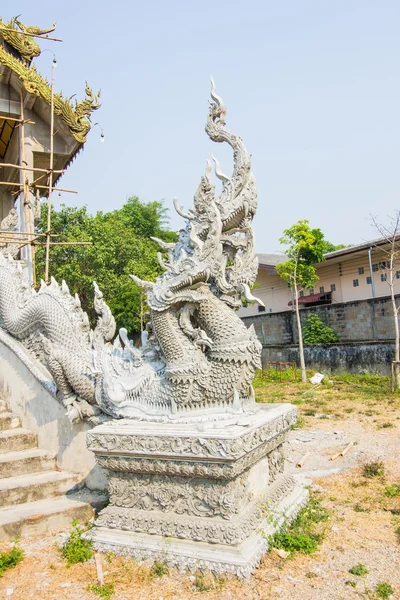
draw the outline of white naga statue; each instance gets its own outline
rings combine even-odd
[[[249,287],[255,280],[258,267],[251,224],[257,205],[255,180],[251,172],[251,159],[241,139],[226,127],[226,109],[212,82],[211,100],[206,127],[207,135],[215,142],[226,142],[233,149],[234,169],[231,177],[223,175],[215,158],[215,172],[222,185],[222,192],[217,196],[212,180],[210,159],[194,198],[194,204],[187,214],[175,203],[176,210],[187,222],[175,245],[155,239],[163,251],[157,255],[165,271],[154,283],[143,281],[132,275],[132,279],[146,291],[150,313],[149,336],[142,336],[143,345],[139,350],[130,342],[123,328],[115,339],[115,321],[98,288],[94,283],[94,305],[99,318],[95,329],[91,331],[86,313],[81,308],[79,298],[71,296],[65,281],[59,286],[54,279],[49,286],[43,282],[38,293],[31,289],[18,262],[0,255],[0,326],[17,339],[40,361],[45,364],[56,382],[59,394],[72,420],[93,416],[100,411],[115,418],[144,418],[153,420],[198,418],[205,414],[215,417],[254,410],[254,395],[251,384],[256,370],[260,365],[261,346],[252,327],[247,329],[236,313],[243,297],[255,302]]]

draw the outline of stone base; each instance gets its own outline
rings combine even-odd
[[[97,549],[132,556],[138,559],[157,559],[182,568],[206,568],[218,573],[231,573],[244,577],[252,572],[268,547],[268,536],[281,526],[283,520],[292,518],[307,499],[307,493],[284,469],[284,445],[288,430],[298,417],[295,408],[287,404],[262,406],[253,414],[223,421],[196,424],[152,423],[126,420],[103,424],[93,429],[87,436],[88,447],[95,453],[97,464],[109,470],[109,489],[110,503],[100,514],[90,534]]]
[[[268,537],[274,533],[282,524],[284,520],[292,520],[308,499],[308,492],[304,487],[297,485],[288,496],[277,505],[273,513],[275,517],[273,523],[268,519],[264,519],[253,533],[239,545],[231,547],[225,545],[191,541],[174,538],[168,538],[157,535],[143,534],[104,527],[96,527],[91,530],[90,535],[96,550],[103,552],[112,552],[117,555],[127,556],[139,561],[151,559],[162,561],[171,566],[175,566],[181,569],[187,569],[193,572],[206,569],[219,574],[232,574],[242,578],[246,577],[252,573],[258,565],[263,555],[268,549]]]

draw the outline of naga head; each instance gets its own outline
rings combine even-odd
[[[258,301],[251,294],[249,286],[256,278],[258,265],[251,222],[257,208],[257,195],[254,177],[251,172],[251,158],[240,137],[229,130],[226,125],[226,108],[222,99],[217,95],[214,80],[211,78],[211,100],[205,130],[212,141],[219,143],[227,143],[233,150],[233,172],[230,177],[224,174],[217,159],[213,156],[215,175],[222,183],[222,192],[217,196],[212,177],[212,159],[207,159],[206,168],[194,197],[193,205],[187,212],[174,200],[175,209],[186,221],[186,227],[181,232],[177,244],[169,244],[153,238],[167,255],[158,252],[158,260],[165,273],[157,278],[156,283],[144,282],[132,277],[147,293],[150,309],[163,310],[173,304],[189,301],[201,301],[202,293],[200,283],[207,284],[213,293],[232,306],[239,306],[243,295],[249,300]]]

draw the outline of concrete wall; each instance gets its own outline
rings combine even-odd
[[[81,474],[82,480],[90,489],[104,489],[108,486],[105,476],[99,466],[95,464],[94,454],[86,449],[85,433],[93,427],[87,423],[72,424],[66,415],[66,410],[54,395],[55,386],[48,372],[36,361],[28,355],[21,345],[0,329],[0,393],[6,401],[10,410],[21,418],[22,426],[37,433],[39,447],[50,451],[54,451],[57,455],[57,466],[61,469]]]
[[[327,370],[346,370],[352,372],[361,372],[366,371],[388,373],[390,362],[394,357],[394,326],[391,302],[389,297],[379,298],[314,307],[302,309],[300,313],[302,324],[310,313],[318,315],[322,321],[336,332],[340,340],[339,344],[305,346],[306,364],[312,368],[323,368]],[[263,345],[263,361],[299,361],[297,345],[298,339],[295,314],[292,310],[273,314],[263,313],[242,318],[247,327],[253,324],[258,337]],[[400,304],[400,295],[396,302]]]
[[[346,372],[355,373],[365,373],[390,374],[390,364],[394,356],[394,344],[387,342],[346,342],[348,343],[318,344],[304,346],[305,361],[308,368],[326,373]],[[282,362],[292,361],[299,365],[299,353],[297,345],[270,345],[263,346],[262,355],[263,364],[271,361]]]

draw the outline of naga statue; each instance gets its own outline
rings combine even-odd
[[[256,277],[258,267],[251,224],[257,205],[256,185],[251,170],[251,158],[240,138],[226,127],[226,108],[212,81],[211,100],[205,132],[213,142],[229,144],[233,151],[234,167],[231,178],[224,174],[215,158],[215,172],[223,190],[217,195],[212,179],[211,163],[209,159],[194,198],[193,206],[187,213],[174,201],[176,211],[187,221],[175,245],[154,239],[162,248],[157,257],[165,272],[153,282],[143,281],[133,275],[132,279],[146,291],[150,317],[141,348],[135,348],[123,328],[115,338],[115,321],[98,288],[94,283],[94,306],[99,318],[95,329],[91,330],[87,316],[81,308],[79,298],[71,296],[64,281],[60,287],[54,279],[48,286],[43,281],[38,293],[30,288],[20,263],[0,255],[0,325],[48,368],[57,385],[59,395],[71,419],[94,418],[102,412],[114,418],[136,418],[156,421],[216,418],[255,410],[254,392],[251,386],[255,371],[260,366],[261,346],[252,327],[247,328],[236,313],[243,299],[261,302],[252,296],[250,288]]]

